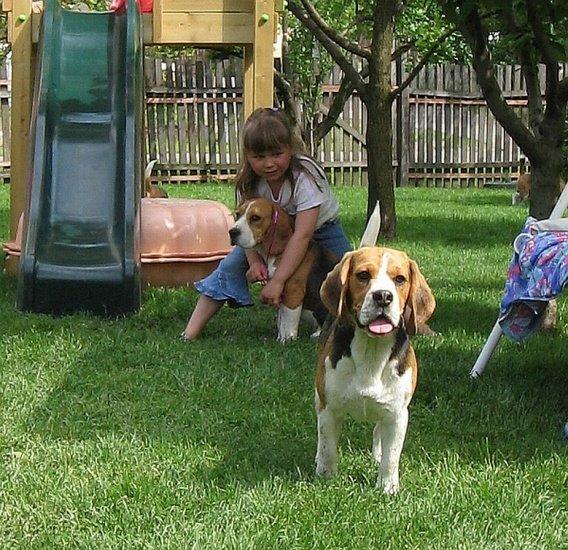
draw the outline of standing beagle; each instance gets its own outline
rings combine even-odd
[[[373,454],[379,465],[378,485],[386,493],[396,493],[399,488],[399,461],[408,424],[408,406],[416,386],[418,365],[409,337],[424,325],[435,309],[435,299],[417,264],[403,252],[388,248],[364,247],[344,255],[340,263],[330,272],[321,288],[321,297],[331,316],[324,326],[320,339],[315,386],[315,401],[318,429],[316,473],[322,476],[332,476],[337,472],[337,446],[343,420],[347,416],[374,423],[373,440]]]

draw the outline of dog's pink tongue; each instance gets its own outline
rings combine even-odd
[[[368,324],[368,328],[372,333],[379,334],[384,334],[388,333],[392,331],[394,327],[390,322],[385,319],[378,319]]]

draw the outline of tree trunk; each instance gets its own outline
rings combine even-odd
[[[551,149],[543,143],[542,147],[548,149],[542,155],[547,160],[544,162],[533,161],[531,164],[531,179],[530,202],[529,215],[537,219],[544,219],[548,218],[560,194],[561,177],[563,164],[563,157],[561,148]]]
[[[366,142],[368,165],[368,193],[367,220],[375,207],[377,200],[379,201],[381,210],[381,236],[388,238],[394,237],[396,232],[396,215],[393,176],[392,165],[392,129],[390,100],[385,104],[371,94],[367,106],[367,119]]]
[[[367,118],[367,126],[366,137],[369,187],[368,191],[367,220],[373,210],[378,199],[381,209],[381,236],[388,238],[394,237],[396,232],[396,217],[392,163],[392,153],[391,70],[391,52],[394,35],[394,23],[397,3],[393,0],[377,2],[374,18],[373,33],[369,63],[369,77],[366,96]]]

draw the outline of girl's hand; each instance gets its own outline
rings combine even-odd
[[[283,294],[284,284],[277,279],[271,279],[261,291],[261,298],[262,302],[273,307],[278,308],[281,302]]]
[[[267,267],[263,261],[259,261],[251,264],[246,274],[246,278],[249,283],[256,282],[261,282],[265,284],[268,280],[268,271]]]

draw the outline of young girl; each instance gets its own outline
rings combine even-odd
[[[259,281],[265,284],[261,292],[261,301],[275,307],[279,306],[285,283],[301,262],[311,239],[319,242],[339,258],[351,248],[338,219],[339,206],[331,191],[324,172],[311,158],[299,154],[300,148],[296,145],[291,126],[284,112],[271,108],[263,108],[255,110],[245,124],[243,130],[243,163],[236,177],[236,197],[238,203],[253,197],[264,197],[276,203],[296,219],[294,231],[273,276],[269,281],[267,268],[262,257],[254,250],[245,250],[237,246],[225,257],[211,274],[196,283],[195,287],[201,295],[182,335],[183,340],[196,340],[206,324],[226,302],[233,307],[249,306],[253,304],[247,284]]]

